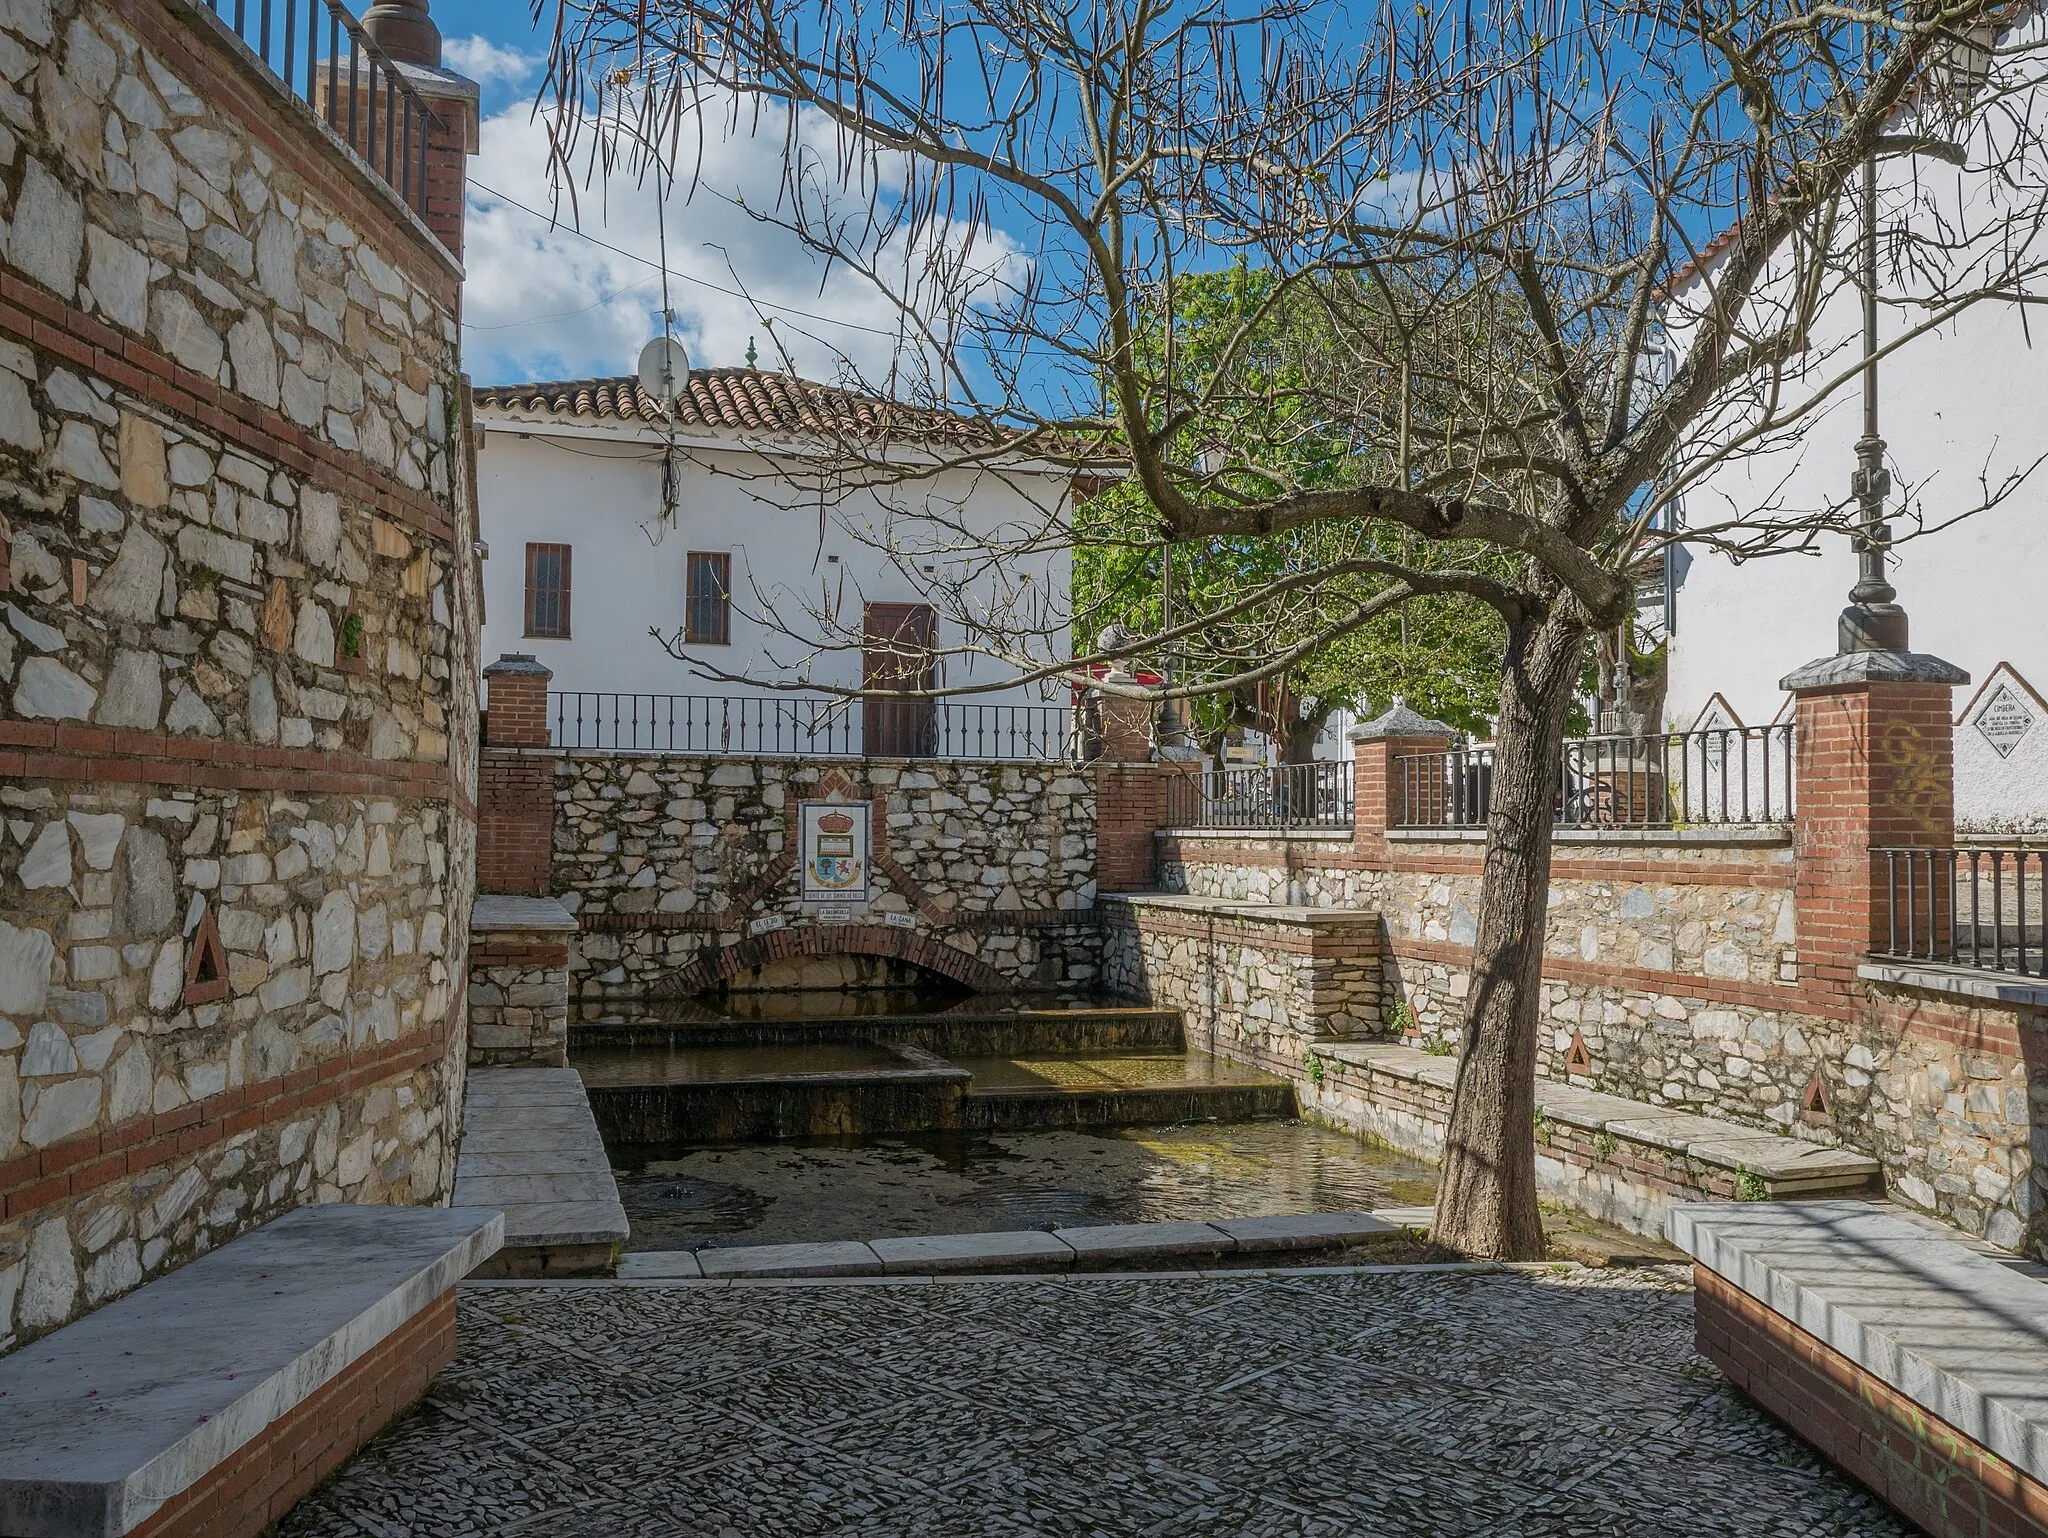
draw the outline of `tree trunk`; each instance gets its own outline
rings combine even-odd
[[[1432,1238],[1442,1245],[1479,1258],[1538,1259],[1545,1253],[1535,1184],[1534,1085],[1542,956],[1546,931],[1554,800],[1559,790],[1564,726],[1580,673],[1584,628],[1554,613],[1539,622],[1510,629],[1500,702],[1479,915],[1442,1181]]]

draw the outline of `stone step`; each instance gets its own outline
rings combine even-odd
[[[1632,1162],[1667,1168],[1672,1185],[1706,1194],[1698,1182],[1716,1180],[1748,1197],[1776,1200],[1874,1193],[1881,1175],[1880,1161],[1862,1153],[1541,1078],[1535,1092],[1539,1120],[1613,1142],[1613,1153],[1594,1159],[1617,1170]],[[1330,1066],[1411,1086],[1446,1115],[1456,1076],[1456,1059],[1389,1042],[1317,1044],[1314,1052]],[[1595,1214],[1651,1233],[1662,1228],[1662,1202],[1654,1213],[1602,1212]],[[1539,1141],[1539,1164],[1545,1152]]]

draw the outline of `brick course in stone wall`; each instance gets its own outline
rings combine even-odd
[[[0,208],[9,223],[0,305],[0,504],[0,1175],[0,1346],[37,1334],[303,1201],[437,1201],[450,1183],[463,1051],[464,911],[471,888],[475,582],[455,316],[460,270],[445,249],[184,0],[21,0],[0,10]]]

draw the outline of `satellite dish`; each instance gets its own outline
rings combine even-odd
[[[668,407],[686,390],[690,370],[689,357],[683,344],[671,335],[652,339],[639,353],[637,373],[639,386],[649,396]]]

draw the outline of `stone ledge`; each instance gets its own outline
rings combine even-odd
[[[1552,836],[1554,845],[1576,847],[1609,845],[1679,847],[1791,847],[1794,838],[1790,823],[1780,824],[1674,829],[1669,828],[1555,829]],[[1485,828],[1393,828],[1384,834],[1389,843],[1463,843],[1484,845],[1488,834]]]
[[[2048,1009],[2048,979],[2034,980],[2023,976],[1964,967],[1949,967],[1927,964],[1873,962],[1859,965],[1857,975],[1864,980],[1939,992],[2012,1007]]]
[[[483,1274],[581,1274],[609,1269],[612,1248],[628,1238],[628,1223],[581,1078],[572,1068],[472,1068],[464,1104],[464,1138],[458,1153],[453,1200],[459,1204],[496,1207],[504,1213],[504,1249]]]
[[[498,1213],[479,1210],[320,1205],[299,1208],[0,1360],[0,1531],[25,1538],[130,1532],[397,1331],[499,1247],[504,1222]]]
[[[1264,904],[1183,894],[1141,893],[1103,893],[1096,898],[1097,908],[1124,904],[1134,909],[1152,909],[1187,914],[1197,914],[1236,921],[1310,928],[1380,927],[1382,920],[1378,910]]]
[[[1760,1177],[1776,1197],[1820,1188],[1836,1190],[1860,1180],[1874,1180],[1880,1172],[1880,1161],[1859,1153],[1786,1137],[1688,1112],[1671,1110],[1576,1086],[1539,1078],[1536,1085],[1536,1104],[1542,1115],[1562,1124],[1686,1156],[1722,1170]],[[1450,1093],[1456,1082],[1456,1059],[1390,1043],[1371,1043],[1317,1044],[1313,1050],[1323,1058]]]
[[[640,1252],[623,1257],[618,1272],[620,1281],[717,1280],[946,1275],[997,1272],[1007,1274],[1054,1273],[1201,1256],[1322,1251],[1402,1236],[1410,1225],[1370,1212],[1342,1212],[1223,1219],[1208,1223],[1176,1221],[1066,1228],[801,1243],[707,1249],[696,1252]]]
[[[553,898],[494,894],[483,894],[474,899],[470,916],[471,933],[519,932],[576,933],[580,922],[562,903]]]
[[[1678,1205],[1670,1213],[1668,1237],[1709,1270],[2036,1480],[2048,1481],[2048,1286],[1934,1233],[1856,1200],[1800,1203]]]

